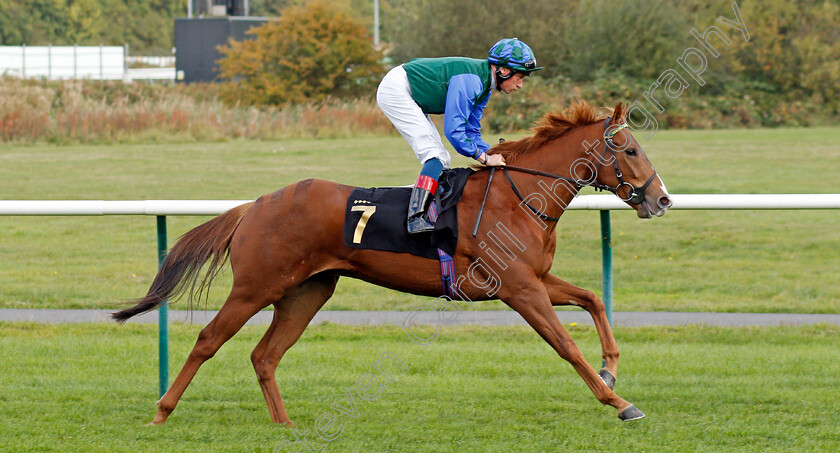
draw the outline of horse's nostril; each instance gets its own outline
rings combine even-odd
[[[670,207],[672,203],[668,196],[663,196],[661,197],[660,197],[658,202],[660,207],[662,208],[666,208]]]

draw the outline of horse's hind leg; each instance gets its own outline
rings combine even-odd
[[[617,374],[617,366],[619,351],[607,317],[605,307],[602,301],[592,292],[570,284],[551,274],[546,274],[542,279],[550,298],[552,305],[576,305],[585,309],[592,317],[601,342],[604,363],[604,367],[599,374],[604,381],[611,389],[615,385]]]
[[[275,379],[276,367],[285,353],[299,338],[317,312],[332,295],[338,280],[337,276],[320,274],[310,278],[299,286],[289,291],[283,299],[275,303],[274,315],[271,325],[251,354],[251,359],[255,370],[273,422],[294,426],[287,413]]]
[[[204,362],[213,357],[220,347],[236,333],[257,312],[271,303],[263,298],[257,298],[234,286],[224,305],[219,312],[201,332],[186,362],[170,388],[158,402],[158,408],[155,418],[150,424],[154,425],[163,424],[174,409],[182,395],[200,367]]]

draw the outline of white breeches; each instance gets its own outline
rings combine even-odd
[[[437,129],[429,116],[425,114],[411,96],[408,78],[404,68],[400,65],[389,71],[379,85],[376,98],[378,106],[412,148],[420,162],[424,163],[431,158],[438,158],[443,164],[444,168],[449,168],[451,160],[450,155],[444,147]]]

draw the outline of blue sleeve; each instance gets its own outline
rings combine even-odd
[[[473,141],[477,146],[478,150],[477,154],[479,155],[483,152],[485,152],[490,149],[490,145],[483,141],[480,130],[481,126],[480,121],[482,117],[484,108],[485,108],[490,97],[489,92],[488,95],[473,107],[473,111],[468,122],[466,130],[467,137]]]
[[[468,157],[475,158],[491,147],[482,140],[480,131],[481,127],[480,120],[490,95],[486,95],[484,99],[477,99],[484,89],[480,79],[476,74],[461,74],[451,77],[448,88],[444,116],[444,133],[457,152]]]

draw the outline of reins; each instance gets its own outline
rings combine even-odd
[[[548,221],[555,222],[559,220],[559,217],[553,217],[541,212],[532,206],[526,201],[524,199],[518,190],[509,174],[509,169],[505,166],[503,166],[503,171],[509,182],[512,189],[519,199],[523,203],[535,214],[542,219]],[[512,167],[511,169],[518,171],[526,170],[525,173],[529,173],[541,176],[545,176],[568,181],[574,183],[580,189],[580,184],[570,178],[568,178],[538,171],[519,167]]]
[[[607,133],[610,125],[610,117],[605,118],[604,150],[601,156],[601,163],[606,159],[607,152],[611,150],[616,176],[619,182],[615,187],[593,181],[583,184],[578,180],[568,177],[529,168],[507,165],[501,167],[515,195],[535,214],[541,219],[552,222],[558,221],[559,217],[550,216],[533,207],[524,199],[510,176],[509,171],[516,171],[537,176],[547,177],[572,183],[579,191],[582,187],[589,186],[601,191],[608,191],[618,196],[622,201],[639,204],[645,200],[645,191],[657,175],[655,169],[653,174],[641,187],[637,188],[624,180],[623,175],[619,167],[615,151],[616,147],[613,143],[613,137],[621,130],[628,127],[627,122],[616,125],[615,129]],[[490,168],[490,174],[473,232],[473,237],[476,237],[493,177],[497,167]],[[628,198],[623,198],[618,194],[618,190],[625,185],[629,187]]]

